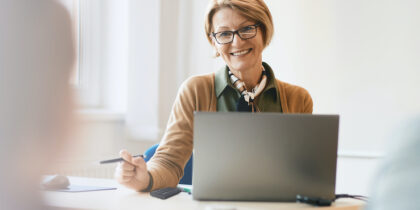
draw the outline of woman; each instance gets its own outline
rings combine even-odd
[[[205,27],[208,40],[216,51],[216,56],[221,56],[227,66],[214,73],[189,78],[181,87],[172,109],[165,134],[155,154],[150,161],[146,164],[142,158],[134,158],[124,149],[119,154],[126,160],[117,167],[115,175],[120,183],[135,190],[148,191],[166,187],[175,187],[183,175],[183,170],[192,153],[193,139],[193,111],[236,111],[302,113],[312,113],[312,100],[308,92],[303,88],[285,83],[276,79],[272,70],[268,64],[262,62],[262,52],[269,43],[273,33],[273,26],[271,14],[263,0],[211,0],[206,16]]]

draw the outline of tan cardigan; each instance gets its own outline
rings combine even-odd
[[[194,76],[185,81],[180,88],[172,109],[167,126],[166,131],[160,144],[154,155],[147,163],[148,169],[153,178],[153,185],[152,190],[168,187],[175,187],[183,176],[183,170],[192,153],[193,145],[193,111],[207,111],[216,112],[217,99],[215,93],[214,81],[215,79],[215,73],[205,75]],[[280,93],[280,97],[283,113],[312,113],[313,105],[312,99],[308,91],[300,87],[277,80],[278,89]]]

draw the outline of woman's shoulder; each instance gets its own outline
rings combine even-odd
[[[306,96],[310,96],[309,92],[304,88],[300,86],[292,84],[276,79],[277,80],[277,84],[279,88],[284,90],[287,95],[291,95]]]
[[[206,73],[208,74],[204,74],[191,76],[184,81],[182,85],[183,89],[186,89],[191,90],[199,88],[199,89],[204,88],[206,87],[211,88],[214,86],[214,73]]]
[[[184,104],[190,104],[196,110],[200,110],[204,111],[215,110],[215,103],[216,99],[214,88],[214,73],[208,73],[210,74],[205,74],[192,76],[185,80],[181,86],[179,90],[178,97]]]
[[[278,86],[280,93],[280,95],[282,103],[283,111],[291,113],[312,113],[313,109],[313,103],[312,98],[308,91],[305,88],[285,82],[278,80],[277,81]]]

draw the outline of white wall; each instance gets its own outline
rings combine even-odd
[[[420,53],[420,30],[418,26],[420,22],[420,15],[416,12],[420,5],[420,1],[331,1],[269,1],[272,10],[277,31],[273,44],[266,52],[266,58],[273,60],[272,64],[280,69],[279,78],[285,72],[287,80],[300,84],[309,90],[314,98],[314,113],[337,113],[341,115],[340,143],[340,151],[354,151],[373,154],[381,153],[386,150],[388,137],[392,134],[397,125],[409,115],[420,112],[420,98],[417,93],[420,88],[420,78],[416,75],[420,66],[420,62],[416,58]],[[283,58],[278,60],[274,59],[278,54]],[[289,60],[285,58],[284,54],[288,54]],[[290,65],[283,65],[284,60]]]

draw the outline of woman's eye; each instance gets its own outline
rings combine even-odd
[[[219,37],[226,37],[231,35],[231,33],[229,32],[220,32],[219,35]]]
[[[253,27],[251,26],[247,26],[243,28],[242,27],[241,32],[246,32],[254,30],[253,29]]]

